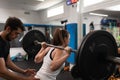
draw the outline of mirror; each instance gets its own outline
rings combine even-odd
[[[94,30],[105,30],[111,33],[114,37],[117,43],[118,47],[120,47],[120,11],[112,11],[103,9],[99,9],[97,10],[96,10],[84,13],[83,16],[83,23],[86,24],[86,34],[92,30],[91,25],[92,22],[93,24],[92,25],[94,26]]]

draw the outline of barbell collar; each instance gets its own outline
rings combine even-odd
[[[115,63],[120,65],[120,58],[119,57],[115,57],[111,56],[107,58],[108,60]]]
[[[64,47],[52,45],[50,44],[46,44],[47,46],[57,48],[63,50],[65,50]],[[41,46],[41,42],[37,41],[36,39],[34,42],[35,45],[39,45],[40,44]],[[73,50],[72,48],[71,52],[77,53],[77,50]]]

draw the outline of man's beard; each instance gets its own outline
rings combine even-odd
[[[11,41],[10,36],[11,32],[6,35],[6,39],[7,41]]]

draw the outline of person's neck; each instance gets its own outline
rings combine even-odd
[[[1,31],[0,34],[2,38],[2,39],[6,41],[6,37],[5,39],[6,35],[7,35],[5,31]]]

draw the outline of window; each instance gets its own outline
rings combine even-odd
[[[50,17],[62,14],[64,13],[64,6],[62,5],[63,6],[56,7],[48,10],[47,13],[47,17]]]
[[[90,6],[104,1],[105,0],[84,0],[84,7]]]

